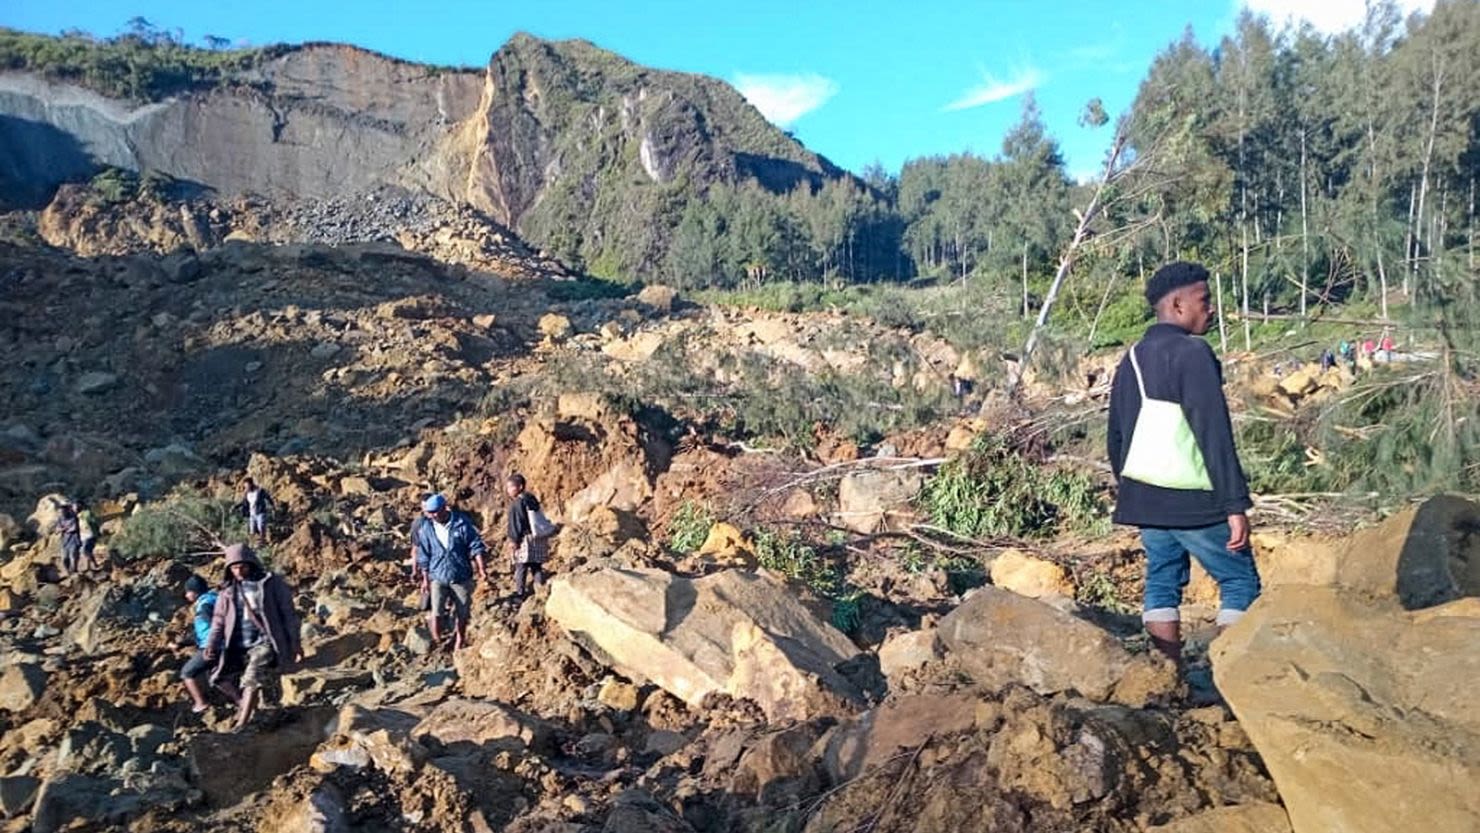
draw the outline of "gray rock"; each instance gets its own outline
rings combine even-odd
[[[81,375],[74,384],[75,391],[82,394],[95,394],[100,393],[112,387],[119,380],[117,374],[101,371],[90,371]]]
[[[31,806],[41,782],[38,778],[27,775],[16,775],[0,778],[0,816],[7,818],[14,818],[28,811]]]
[[[40,666],[28,663],[9,665],[0,675],[0,710],[15,713],[23,712],[37,703],[46,689],[47,674]]]

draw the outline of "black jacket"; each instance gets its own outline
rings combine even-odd
[[[522,492],[511,500],[506,511],[507,520],[506,529],[506,537],[517,547],[531,531],[528,518],[528,512],[541,510],[540,502],[530,492]]]
[[[1201,452],[1213,487],[1213,491],[1169,489],[1119,477],[1140,410],[1141,398],[1128,354],[1122,359],[1114,379],[1109,410],[1108,453],[1119,487],[1113,519],[1116,523],[1155,528],[1198,528],[1225,522],[1229,515],[1243,513],[1252,506],[1246,480],[1237,455],[1227,404],[1223,393],[1221,366],[1207,342],[1172,324],[1159,323],[1151,326],[1135,348],[1149,398],[1180,402]]]

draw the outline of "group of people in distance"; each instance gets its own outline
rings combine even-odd
[[[1322,371],[1344,364],[1353,372],[1363,367],[1370,369],[1372,363],[1389,363],[1393,361],[1396,353],[1396,345],[1390,330],[1384,329],[1378,339],[1367,338],[1365,339],[1341,340],[1334,351],[1329,347],[1323,351],[1320,361]]]
[[[191,607],[195,652],[180,671],[196,714],[209,710],[204,681],[225,695],[237,708],[234,730],[247,726],[260,700],[261,691],[277,676],[303,661],[299,619],[294,608],[292,588],[282,576],[267,569],[252,548],[238,542],[224,549],[224,577],[216,588],[196,573],[185,581],[185,596]],[[487,581],[486,544],[469,514],[453,509],[442,494],[432,494],[421,503],[421,515],[411,529],[411,576],[420,585],[422,602],[434,644],[444,642],[443,620],[450,617],[454,650],[465,647],[475,578]],[[506,535],[516,583],[515,599],[522,599],[531,592],[527,583],[544,584],[549,536],[554,530],[522,475],[512,474],[504,481],[508,503]],[[261,542],[268,538],[267,512],[273,504],[270,495],[249,478],[244,483],[243,515],[248,518],[249,532]]]

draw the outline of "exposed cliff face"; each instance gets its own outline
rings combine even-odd
[[[229,193],[252,192],[283,196],[324,197],[352,192],[383,183],[410,183],[444,194],[449,173],[438,156],[428,152],[450,124],[470,116],[478,102],[478,77],[472,73],[438,73],[346,47],[311,47],[287,53],[231,86],[136,107],[72,86],[21,74],[0,74],[0,151],[17,162],[6,173],[21,197],[45,196],[54,187],[101,164],[135,170],[156,170]]]
[[[665,207],[702,191],[709,182],[754,178],[775,191],[842,173],[769,124],[728,85],[706,77],[646,69],[581,41],[550,43],[520,34],[495,53],[484,72],[443,70],[402,62],[352,47],[315,44],[290,51],[213,89],[138,106],[26,73],[0,73],[0,197],[23,204],[42,205],[59,184],[85,177],[99,166],[155,170],[229,194],[253,192],[274,196],[324,198],[354,194],[383,184],[413,188],[481,209],[533,241],[569,258],[593,260],[611,251],[640,252],[661,247],[666,238]]]

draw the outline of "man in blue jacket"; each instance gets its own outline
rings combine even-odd
[[[1213,321],[1207,270],[1196,263],[1174,262],[1161,267],[1147,283],[1146,296],[1158,319],[1121,362],[1113,383],[1109,414],[1108,455],[1119,486],[1113,521],[1139,527],[1147,559],[1143,622],[1156,649],[1178,662],[1182,647],[1179,608],[1190,574],[1190,553],[1219,585],[1221,603],[1216,623],[1221,627],[1236,621],[1260,593],[1260,582],[1249,543],[1248,509],[1252,506],[1247,483],[1237,455],[1229,413],[1223,392],[1221,366],[1204,338]]]
[[[468,515],[450,509],[442,494],[433,494],[422,503],[423,516],[413,529],[414,570],[429,593],[432,610],[429,618],[433,642],[441,642],[440,615],[450,601],[452,609],[454,632],[454,651],[465,645],[473,586],[474,565],[481,580],[488,578],[484,562],[485,546],[477,529]]]

